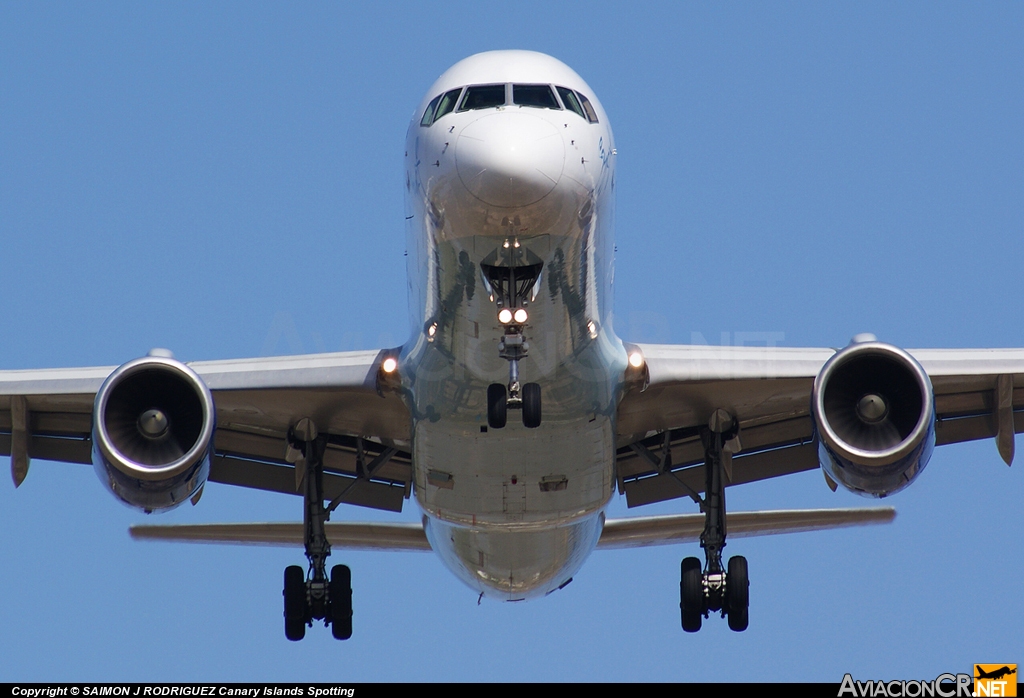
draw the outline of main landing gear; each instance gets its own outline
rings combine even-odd
[[[705,527],[700,539],[705,555],[704,571],[697,557],[687,557],[681,562],[680,604],[682,629],[689,633],[700,630],[703,618],[709,617],[710,612],[719,612],[728,619],[729,628],[734,631],[744,631],[748,626],[749,590],[747,560],[738,555],[729,559],[727,570],[722,563],[722,550],[726,545],[725,488],[723,471],[731,468],[731,453],[723,446],[738,434],[738,425],[732,416],[723,410],[717,410],[710,420],[709,428],[701,434],[705,449],[705,493],[700,505],[705,515]]]
[[[296,451],[297,478],[302,478],[304,498],[304,535],[305,553],[309,562],[307,573],[299,566],[290,566],[285,569],[283,594],[284,598],[285,633],[288,640],[295,641],[303,639],[307,626],[311,627],[313,620],[322,620],[331,627],[333,637],[344,641],[352,636],[352,594],[350,569],[344,565],[334,565],[328,578],[325,565],[331,549],[323,526],[329,517],[329,511],[324,505],[322,460],[327,441],[325,436],[318,436],[316,426],[308,419],[302,419],[293,430],[291,447]]]

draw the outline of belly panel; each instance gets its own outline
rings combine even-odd
[[[474,591],[503,601],[518,601],[545,595],[565,585],[578,570],[596,545],[603,525],[604,513],[598,512],[558,527],[531,531],[490,531],[456,525],[427,516],[424,521],[428,539],[445,564]]]
[[[483,528],[530,529],[592,514],[605,506],[613,491],[614,445],[612,423],[608,417],[593,415],[579,420],[543,423],[538,429],[528,429],[509,420],[507,428],[481,433],[478,425],[486,423],[485,410],[482,421],[474,421],[468,428],[443,419],[434,424],[422,419],[416,424],[413,438],[417,502],[431,516],[451,522]]]

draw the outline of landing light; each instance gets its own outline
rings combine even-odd
[[[398,363],[396,359],[392,357],[387,357],[383,362],[381,367],[384,373],[388,374],[393,373],[397,369]]]
[[[513,317],[512,311],[507,308],[503,308],[499,311],[498,316],[499,322],[503,324],[507,324],[511,322]]]
[[[640,352],[634,352],[629,355],[628,361],[630,365],[634,368],[640,368],[644,362],[644,358]]]
[[[522,308],[517,308],[514,313],[514,318],[516,322],[521,324],[526,322],[528,317],[526,310]]]

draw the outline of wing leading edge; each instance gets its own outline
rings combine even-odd
[[[648,388],[628,391],[618,409],[618,484],[630,507],[685,496],[696,498],[704,489],[702,429],[713,410],[724,407],[739,419],[740,431],[726,476],[730,486],[817,468],[818,456],[809,404],[814,379],[835,348],[721,347],[702,345],[638,345],[646,360]],[[400,510],[411,489],[408,409],[395,392],[380,391],[376,375],[387,350],[190,363],[213,392],[218,419],[209,481],[297,494],[296,469],[285,457],[288,429],[302,417],[311,417],[329,436],[325,458],[325,495],[353,504],[394,511]],[[12,475],[18,485],[25,476],[30,458],[91,464],[92,409],[96,391],[115,367],[90,368],[0,371],[0,454],[12,454]],[[1024,409],[1024,349],[926,349],[910,351],[928,373],[935,391],[937,445],[995,437],[1004,460],[1013,460],[1013,433],[1024,431],[1024,419],[1015,415]]]
[[[644,355],[647,373],[646,390],[629,390],[618,408],[618,485],[631,507],[681,497],[697,498],[704,489],[704,447],[700,436],[714,410],[724,408],[739,419],[739,436],[730,446],[733,458],[725,476],[730,486],[818,468],[818,449],[810,411],[811,391],[816,376],[837,350],[827,348],[744,347],[697,345],[637,345]],[[1024,385],[1024,349],[924,349],[908,351],[927,372],[935,391],[936,445],[996,437],[1000,455],[1009,464],[1013,455],[1013,434],[1024,430]]]
[[[389,350],[377,350],[236,360],[192,362],[188,364],[209,387],[215,400],[217,424],[209,481],[299,495],[295,466],[286,459],[288,430],[301,418],[310,417],[328,436],[325,464],[325,495],[353,504],[400,512],[411,485],[411,466],[408,451],[410,416],[398,394],[381,390],[377,380],[379,365]],[[92,463],[92,413],[95,396],[103,382],[117,366],[88,368],[0,371],[0,454],[12,456],[12,475],[17,485],[24,479],[31,458],[86,464]]]

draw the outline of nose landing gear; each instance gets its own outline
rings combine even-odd
[[[507,341],[510,336],[507,332],[499,346],[502,357],[510,360],[510,374],[508,386],[496,383],[489,385],[487,394],[488,424],[491,428],[503,428],[507,423],[507,409],[521,410],[523,423],[526,428],[538,428],[541,422],[541,386],[536,383],[520,384],[518,370],[518,360],[523,357],[528,346],[526,342],[520,341],[516,344],[511,344]],[[519,332],[518,339],[522,339],[521,328],[517,328]],[[514,353],[508,350],[514,347]]]
[[[717,410],[710,420],[709,427],[702,435],[705,448],[705,494],[700,504],[705,516],[705,527],[700,539],[706,562],[703,573],[701,564],[697,557],[686,557],[681,564],[680,599],[681,622],[684,632],[695,632],[701,629],[702,618],[709,617],[710,612],[719,612],[728,619],[729,629],[739,632],[748,628],[749,586],[747,562],[741,555],[729,558],[727,570],[722,563],[722,550],[725,546],[726,534],[724,470],[731,469],[731,453],[723,447],[738,434],[738,425],[733,417],[723,410]]]
[[[509,380],[507,386],[497,383],[487,386],[487,419],[489,428],[503,428],[507,422],[507,409],[521,410],[524,427],[537,428],[541,422],[541,386],[536,383],[521,384],[519,377],[519,361],[528,355],[529,345],[525,338],[524,332],[529,316],[527,306],[536,293],[534,289],[540,277],[542,264],[538,259],[532,263],[525,263],[528,253],[513,236],[504,242],[500,250],[494,253],[494,264],[485,263],[481,265],[491,299],[498,306],[498,320],[504,330],[498,346],[499,356],[509,362]],[[503,260],[504,264],[497,264],[499,253]]]
[[[499,383],[489,384],[487,394],[488,424],[490,428],[504,428],[507,422],[507,409],[521,410],[523,423],[526,428],[538,428],[541,422],[541,386],[536,383],[520,384],[518,374],[518,359],[510,359],[510,377],[508,386]]]

